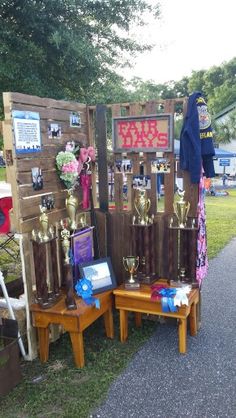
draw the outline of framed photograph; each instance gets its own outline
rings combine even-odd
[[[37,191],[43,189],[43,177],[41,168],[37,167],[33,167],[31,170],[32,178],[32,185],[33,189]]]
[[[59,124],[55,123],[51,123],[48,127],[48,137],[51,139],[57,138],[61,138],[62,134],[61,126]]]
[[[81,117],[80,112],[72,112],[70,115],[70,127],[80,128],[81,126]]]
[[[113,131],[112,135],[113,141],[113,147],[115,152],[173,152],[173,114],[162,114],[137,116],[119,117],[113,118]]]
[[[91,281],[93,288],[93,294],[97,294],[109,290],[114,289],[117,285],[110,258],[108,256],[107,258],[103,258],[89,262],[79,264],[79,269],[81,278],[83,277]]]
[[[159,159],[152,160],[151,163],[151,173],[157,174],[162,173],[170,173],[170,160],[165,158],[157,158]]]
[[[140,175],[138,176],[133,176],[133,178],[132,185],[133,189],[138,189],[142,188],[143,189],[150,190],[151,188],[151,177],[149,176],[144,175]]]

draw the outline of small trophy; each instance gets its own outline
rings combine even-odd
[[[179,197],[180,195],[180,200],[173,205],[174,209],[174,212],[177,218],[178,222],[178,227],[181,228],[181,229],[186,227],[188,212],[189,214],[190,204],[191,203],[183,201],[184,197],[185,191],[179,192],[181,191],[178,191]]]
[[[125,282],[125,288],[131,290],[135,290],[140,288],[140,283],[134,278],[134,274],[137,270],[139,265],[139,257],[137,256],[125,256],[127,257],[123,257],[123,263],[125,270],[129,272],[130,274],[129,280]]]

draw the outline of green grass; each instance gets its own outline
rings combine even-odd
[[[23,362],[22,369],[24,377],[23,382],[19,385],[7,396],[2,401],[0,412],[0,418],[21,418],[48,417],[87,418],[90,410],[99,404],[105,396],[109,386],[115,378],[124,368],[134,354],[152,334],[156,323],[144,319],[142,331],[135,328],[133,318],[130,318],[129,339],[128,344],[120,344],[118,333],[118,317],[116,313],[115,318],[115,326],[116,334],[114,340],[110,340],[105,337],[103,322],[100,318],[84,332],[85,344],[86,366],[82,369],[75,369],[68,334],[64,334],[58,341],[50,345],[50,360],[42,366],[38,359],[31,363]]]
[[[6,181],[6,169],[4,167],[0,167],[0,181]]]
[[[135,329],[133,317],[130,315],[129,326],[129,338],[126,344],[120,344],[118,332],[119,328],[117,313],[115,311],[115,340],[106,339],[102,319],[97,321],[84,332],[86,365],[82,370],[74,368],[71,346],[68,334],[64,334],[58,341],[50,345],[50,357],[48,362],[42,366],[38,359],[31,363],[22,362],[23,381],[7,396],[2,400],[0,408],[0,418],[32,418],[37,417],[86,418],[92,410],[102,402],[112,381],[116,378],[143,344],[153,333],[156,327],[156,322],[144,320],[142,329]],[[223,197],[206,197],[208,242],[209,258],[215,257],[220,250],[236,235],[236,190],[229,190],[229,196]]]
[[[231,189],[228,196],[222,197],[214,197],[208,196],[206,199],[206,209],[207,229],[208,249],[208,253],[209,259],[215,257],[222,248],[230,241],[232,237],[236,236],[236,189]]]

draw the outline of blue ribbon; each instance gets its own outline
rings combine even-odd
[[[75,289],[78,296],[82,297],[82,298],[87,305],[96,305],[94,306],[98,309],[100,309],[100,300],[96,298],[92,297],[93,291],[92,285],[91,281],[85,278],[83,278],[79,280],[75,286]]]
[[[176,294],[176,289],[174,288],[164,288],[159,291],[159,295],[163,297],[161,297],[162,311],[165,312],[177,312],[177,310],[178,310],[176,306],[174,306],[174,302],[173,298]]]

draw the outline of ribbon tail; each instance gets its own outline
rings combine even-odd
[[[168,298],[167,297],[163,297],[161,298],[162,310],[164,312],[169,312]]]
[[[177,308],[174,304],[174,300],[171,296],[169,299],[168,297],[168,304],[170,312],[177,312]]]
[[[96,309],[100,309],[100,300],[96,298],[92,297],[87,297],[89,298],[85,298],[84,300],[87,305],[95,305]]]

